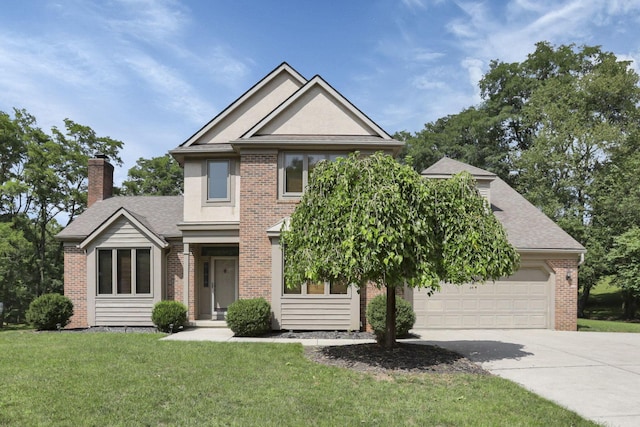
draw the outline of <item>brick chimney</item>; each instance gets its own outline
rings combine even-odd
[[[96,202],[106,199],[112,196],[113,190],[113,177],[114,167],[110,164],[106,155],[102,154],[96,154],[95,157],[88,160],[88,190],[87,207],[91,206]]]

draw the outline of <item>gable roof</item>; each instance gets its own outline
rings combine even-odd
[[[112,224],[115,220],[124,216],[133,222],[136,222],[157,237],[161,239],[182,237],[182,233],[176,225],[182,221],[183,213],[183,196],[124,196],[109,198],[95,203],[73,221],[55,237],[60,240],[81,242],[94,233],[103,226]]]
[[[140,233],[144,234],[147,238],[155,243],[159,247],[164,248],[168,246],[166,240],[154,232],[147,221],[146,218],[132,213],[128,211],[124,208],[120,208],[88,236],[77,246],[84,249],[93,241],[112,226],[119,220],[123,218],[134,226]]]
[[[491,179],[490,188],[492,211],[505,228],[509,240],[512,245],[522,252],[530,251],[535,252],[540,251],[582,253],[586,252],[585,248],[542,212],[508,184],[491,172],[448,158],[444,158],[422,172],[426,178],[443,178],[464,171],[471,173],[476,179],[480,178]]]
[[[492,179],[497,177],[497,175],[493,173],[476,167],[453,159],[446,157],[444,157],[421,172],[421,175],[431,177],[446,177],[464,171],[470,172],[471,176]]]
[[[243,135],[241,139],[245,139],[261,135],[314,135],[373,136],[388,140],[392,139],[387,133],[317,74],[313,78]]]
[[[179,146],[185,148],[202,143],[202,139],[208,134],[216,134],[216,131],[222,131],[231,124],[239,125],[235,119],[234,114],[241,118],[244,113],[252,108],[252,98],[260,98],[259,101],[263,101],[267,96],[273,98],[273,105],[267,108],[267,112],[271,110],[289,96],[296,90],[307,82],[305,78],[288,64],[283,62],[243,94],[183,143]],[[274,95],[274,90],[270,90],[269,86],[276,86],[281,89],[286,82],[291,87],[283,89],[283,93],[279,95]],[[245,132],[246,128],[232,138],[235,139]],[[248,126],[254,125],[251,122]],[[260,92],[264,90],[265,94]]]
[[[181,145],[169,152],[182,164],[186,156],[203,158],[209,155],[222,156],[238,153],[243,149],[286,148],[290,149],[355,150],[385,150],[397,154],[405,143],[395,140],[385,131],[318,75],[308,81],[286,63],[282,63]]]

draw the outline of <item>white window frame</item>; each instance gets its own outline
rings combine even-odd
[[[149,247],[112,247],[107,248],[96,248],[96,269],[95,267],[96,281],[95,294],[97,298],[104,297],[132,297],[136,296],[153,297],[153,252],[153,248]],[[131,255],[131,293],[118,293],[117,288],[118,268],[117,255],[118,251],[129,251]],[[150,280],[149,289],[150,293],[137,293],[137,254],[138,250],[149,250],[149,276]],[[111,293],[100,293],[100,253],[111,251]]]

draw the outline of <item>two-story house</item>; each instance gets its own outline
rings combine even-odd
[[[403,146],[317,75],[308,81],[285,62],[276,68],[171,153],[184,169],[184,196],[166,197],[112,197],[113,169],[107,159],[99,156],[89,161],[88,209],[57,236],[65,245],[65,293],[74,303],[75,311],[70,328],[103,325],[149,325],[152,305],[163,299],[180,300],[188,307],[189,321],[223,319],[228,305],[240,298],[264,297],[272,304],[274,329],[356,330],[365,326],[365,306],[380,291],[371,285],[363,289],[329,284],[304,284],[296,289],[283,287],[283,259],[279,241],[281,228],[299,200],[315,164],[322,160],[331,160],[357,150],[364,154],[381,150],[394,156]],[[521,270],[512,277],[486,285],[455,287],[444,286],[443,292],[428,299],[425,292],[405,290],[406,297],[413,302],[418,318],[417,327],[503,327],[575,329],[577,266],[585,249],[495,175],[446,158],[422,173],[426,179],[444,178],[465,168],[476,176],[480,192],[488,199],[523,259]]]

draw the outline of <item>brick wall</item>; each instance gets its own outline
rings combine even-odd
[[[184,303],[184,244],[181,242],[171,244],[171,250],[167,257],[167,278],[166,299],[178,301]],[[188,309],[188,320],[195,320],[195,282],[196,262],[198,262],[197,251],[197,246],[190,245],[189,250],[189,282]]]
[[[577,307],[578,285],[578,261],[574,259],[561,259],[557,260],[547,260],[547,264],[555,271],[555,325],[554,329],[558,330],[573,331],[577,330]]]
[[[89,159],[88,164],[88,184],[87,205],[88,207],[92,206],[95,202],[103,200],[112,196],[113,188],[113,179],[114,167],[107,161],[106,157],[102,157]]]
[[[167,257],[166,293],[165,298],[168,300],[173,300],[182,301],[183,297],[183,267],[182,260],[183,244],[181,243],[173,243],[170,248],[170,251]]]
[[[87,311],[87,302],[86,281],[87,277],[86,262],[86,257],[84,250],[71,246],[64,246],[64,293],[72,302],[74,306],[74,314],[71,319],[71,323],[66,328],[83,328],[88,326]]]
[[[249,298],[262,297],[271,302],[271,245],[266,233],[267,229],[276,224],[283,218],[291,215],[295,207],[295,202],[278,200],[278,156],[275,150],[267,154],[247,153],[241,153],[240,171],[241,178],[240,203],[239,283],[239,298],[244,299]]]

